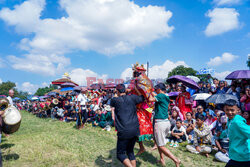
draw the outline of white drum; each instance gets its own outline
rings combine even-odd
[[[19,129],[21,122],[21,114],[19,110],[14,106],[9,106],[5,111],[4,115],[3,116],[3,132],[7,134],[11,134],[15,132]]]

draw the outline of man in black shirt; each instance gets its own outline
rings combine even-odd
[[[131,167],[135,167],[136,165],[136,161],[133,150],[138,136],[140,135],[138,118],[137,116],[136,109],[136,105],[144,101],[144,97],[143,96],[131,95],[126,95],[126,91],[125,86],[124,84],[119,84],[116,88],[118,92],[118,97],[116,97],[112,98],[111,103],[112,110],[114,111],[115,115],[115,127],[118,133],[117,134],[118,138],[117,143],[117,158],[125,165],[123,166]]]

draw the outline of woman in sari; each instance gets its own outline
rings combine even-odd
[[[144,69],[143,65],[139,66],[136,64],[133,69],[133,80],[131,80],[132,95],[133,94],[140,95],[144,95],[145,101],[137,105],[137,113],[138,119],[140,126],[140,130],[139,143],[140,149],[137,155],[141,154],[145,151],[145,147],[143,145],[143,141],[147,140],[151,140],[153,136],[153,128],[151,120],[152,114],[152,109],[153,105],[148,100],[151,93],[153,89],[153,86],[151,81],[147,76],[145,73],[146,70]]]

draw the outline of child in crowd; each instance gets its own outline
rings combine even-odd
[[[185,130],[186,128],[186,131],[188,143],[192,143],[193,141],[193,133],[194,135],[193,127],[190,125],[195,124],[196,120],[195,122],[195,119],[192,118],[192,114],[189,112],[187,112],[186,115],[186,121],[185,119],[183,123]]]
[[[181,119],[177,119],[176,121],[176,125],[175,126],[171,132],[171,137],[169,138],[171,141],[171,142],[170,146],[177,147],[180,145],[177,143],[183,143],[181,142],[186,141],[186,131],[184,127],[183,128]]]
[[[227,132],[229,139],[229,157],[230,159],[227,164],[226,167],[233,167],[237,166],[242,167],[249,167],[250,161],[250,149],[249,151],[250,145],[250,141],[249,143],[250,135],[250,126],[246,124],[246,121],[242,116],[238,115],[239,111],[240,111],[238,102],[234,100],[230,99],[225,102],[225,105],[224,110],[228,118],[228,125]]]
[[[210,130],[208,126],[204,123],[205,119],[205,116],[201,114],[198,114],[196,120],[196,124],[192,124],[191,126],[193,127],[194,131],[194,141],[193,145],[188,145],[186,146],[187,150],[191,152],[192,153],[197,153],[195,154],[201,153],[206,155],[206,157],[210,156],[207,154],[211,153],[211,145],[210,147],[212,135]]]
[[[216,116],[214,113],[214,111],[210,109],[207,109],[206,112],[206,118],[204,123],[208,125],[209,126],[213,124],[217,119],[215,116]],[[209,129],[211,130],[214,128]]]
[[[176,120],[181,118],[179,117],[178,113],[178,109],[180,108],[176,107],[173,107],[172,112],[171,118],[170,121],[171,126],[171,130],[175,127],[176,123]]]

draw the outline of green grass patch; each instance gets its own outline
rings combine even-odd
[[[78,130],[74,128],[75,122],[67,123],[55,120],[38,118],[31,114],[25,111],[22,111],[22,122],[19,131],[7,137],[2,137],[1,150],[2,148],[3,164],[6,167],[49,167],[53,166],[60,167],[75,167],[79,166],[83,167],[100,166],[98,167],[123,166],[116,158],[116,133],[113,127],[110,132],[104,131],[100,128],[95,128],[88,124],[83,130]],[[184,144],[178,148],[171,148],[167,146],[174,154],[182,160],[182,166],[189,167],[196,167],[215,166],[221,167],[226,164],[215,161],[213,155],[206,159],[204,156],[192,154],[186,151]],[[147,151],[137,158],[137,165],[143,167],[150,167],[157,166],[157,161],[159,157],[157,150],[151,151],[154,142],[145,142],[145,144]],[[175,166],[171,160],[166,158],[166,166],[173,167]],[[138,144],[136,144],[135,151],[136,153],[139,149]]]

